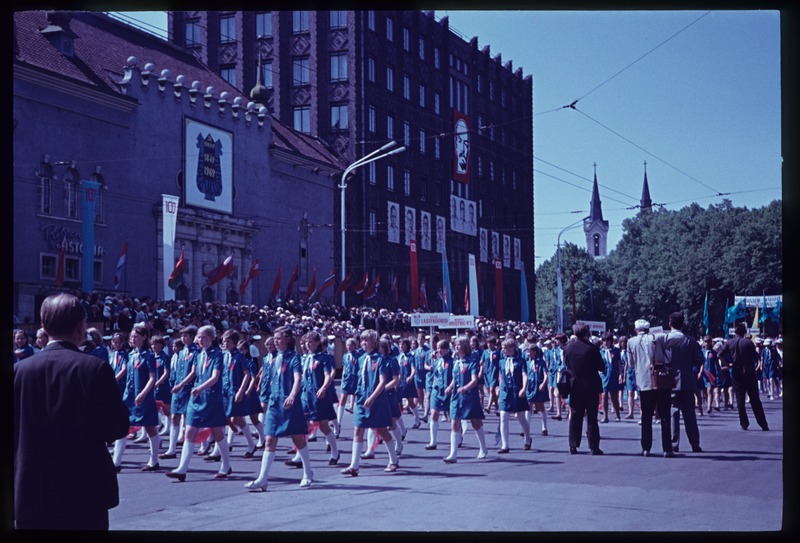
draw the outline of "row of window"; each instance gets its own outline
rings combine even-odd
[[[40,270],[39,274],[41,280],[55,280],[57,275],[58,259],[58,254],[40,254]],[[77,282],[81,281],[82,265],[80,256],[65,255],[64,264],[63,277],[64,281],[72,281]],[[98,284],[102,282],[102,260],[94,260],[93,267],[94,284]]]
[[[63,199],[63,216],[72,219],[80,219],[80,187],[77,176],[71,168],[65,175],[61,184]],[[41,214],[54,215],[53,201],[54,183],[52,177],[40,175],[37,179],[37,212]],[[105,223],[105,210],[103,190],[99,190],[97,194],[97,199],[95,205],[95,223]],[[98,182],[103,187],[103,182],[99,175],[92,175],[92,180]]]
[[[403,26],[402,31],[402,46],[405,51],[411,52],[412,43],[411,32],[409,28]],[[392,17],[387,15],[385,28],[387,41],[391,42],[395,42],[395,36],[394,21]],[[420,60],[425,60],[426,56],[426,43],[423,35],[418,36],[417,49]],[[376,31],[376,15],[374,11],[368,11],[367,20],[367,25],[369,30]],[[433,52],[434,68],[440,69],[440,51],[438,47],[434,47]]]

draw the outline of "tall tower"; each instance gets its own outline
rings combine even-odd
[[[644,161],[644,179],[643,186],[642,195],[640,203],[640,211],[648,210],[648,211],[652,210],[652,201],[650,195],[646,169],[646,161]]]
[[[590,204],[590,213],[588,218],[584,220],[583,228],[585,233],[588,252],[595,258],[604,258],[607,254],[607,238],[609,227],[609,222],[603,219],[602,210],[596,173],[596,162],[594,165],[594,179],[591,203]]]

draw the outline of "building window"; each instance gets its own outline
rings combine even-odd
[[[501,105],[503,107],[507,106],[506,105],[506,94],[505,89],[501,89],[500,95]]]
[[[293,115],[294,121],[293,128],[299,132],[310,133],[310,108],[307,106],[293,107]]]
[[[478,73],[476,77],[476,90],[478,94],[482,93],[482,77],[480,73]]]
[[[434,139],[434,155],[436,160],[439,160],[441,157],[441,148],[440,137],[436,136]]]
[[[440,67],[440,50],[438,47],[434,47],[434,68],[439,69]]]
[[[421,154],[425,154],[426,150],[426,132],[424,128],[420,128],[419,135],[419,150]]]
[[[420,36],[419,39],[419,57],[421,60],[425,60],[425,42],[424,37]]]
[[[95,223],[101,224],[105,223],[105,213],[104,194],[105,184],[101,174],[96,173],[91,176],[91,180],[98,183],[98,190],[96,195],[95,212]]]
[[[369,30],[375,31],[375,11],[368,11],[367,14],[367,25]]]
[[[493,159],[489,161],[489,175],[490,181],[495,181],[495,163]]]
[[[368,106],[368,130],[373,133],[377,132],[376,131],[376,110],[374,106]]]
[[[331,130],[346,130],[348,127],[348,113],[347,104],[335,104],[331,106]]]
[[[225,65],[220,67],[220,75],[222,78],[233,86],[237,86],[236,75],[236,67],[232,65]]]
[[[483,178],[483,164],[482,157],[481,155],[477,155],[477,167],[476,165],[477,170],[477,174],[479,178]]]
[[[595,258],[600,256],[600,235],[596,233],[596,234],[593,235],[593,246],[594,254]]]
[[[80,281],[81,277],[80,273],[81,271],[81,267],[80,258],[76,257],[69,256],[65,256],[64,269],[64,281]]]
[[[390,141],[394,139],[394,117],[391,115],[387,115],[387,137]]]
[[[462,64],[463,69],[462,71],[465,76],[468,76],[469,74],[468,65],[466,61],[464,61],[463,66]]]
[[[368,79],[371,83],[376,81],[376,60],[372,57],[368,57]]]
[[[293,58],[293,86],[300,86],[309,84],[310,77],[309,62],[309,58],[307,57]]]
[[[387,190],[394,192],[394,166],[390,164],[387,167]]]
[[[64,201],[65,217],[75,219],[79,218],[78,209],[79,191],[77,174],[74,169],[69,169],[64,176]]]
[[[41,254],[40,257],[40,279],[52,279],[56,278],[57,270],[57,257],[53,255]]]
[[[293,33],[301,33],[309,31],[309,15],[308,11],[293,11],[292,28]]]
[[[332,53],[330,59],[331,81],[343,81],[347,80],[347,53]]]
[[[437,206],[441,205],[442,199],[442,184],[440,180],[434,182],[433,196],[434,194],[434,204]]]
[[[264,38],[272,36],[272,16],[271,12],[257,12],[256,15],[256,38]]]
[[[377,184],[377,165],[376,161],[374,161],[369,163],[368,176],[369,183],[373,186]]]
[[[190,48],[200,46],[201,44],[200,32],[200,28],[199,21],[194,20],[192,21],[187,21],[185,24],[185,46]]]
[[[341,10],[331,10],[330,13],[330,28],[345,28],[347,25],[347,11]]]
[[[39,213],[46,214],[51,214],[52,210],[51,204],[52,198],[52,168],[48,165],[41,165],[39,175],[37,182],[37,209]]]
[[[225,15],[220,17],[219,22],[219,29],[220,43],[232,43],[236,42],[236,32],[235,19],[233,15]]]
[[[369,230],[370,236],[375,237],[377,234],[377,212],[372,208],[369,213]]]
[[[455,58],[453,53],[450,53],[449,56],[449,65],[451,68],[454,67],[455,62]]]
[[[261,63],[261,79],[262,83],[265,87],[269,89],[273,88],[273,71],[272,67],[273,65],[272,61],[270,61]]]
[[[387,16],[386,19],[386,37],[389,42],[393,41],[393,20],[392,18]]]
[[[427,178],[422,177],[418,186],[419,194],[419,198],[422,202],[427,200],[428,187],[427,189]]]
[[[419,104],[421,108],[425,108],[426,104],[426,87],[424,84],[420,84],[419,89]]]
[[[393,68],[389,66],[387,66],[386,71],[386,87],[388,91],[392,92],[393,90]]]
[[[411,196],[411,175],[410,170],[406,169],[404,171],[404,191],[406,196]]]
[[[410,51],[410,30],[404,26],[403,31],[403,49],[406,51]]]
[[[489,81],[489,99],[493,101],[494,99],[494,80],[490,78]]]
[[[409,76],[404,74],[403,79],[403,95],[406,100],[410,100],[410,91],[411,83],[410,78]]]
[[[512,189],[514,189],[514,191],[517,187],[516,178],[517,178],[516,174],[516,170],[513,170],[512,173]]]
[[[433,105],[435,114],[440,114],[440,94],[435,92],[434,95],[434,103]]]
[[[411,146],[410,145],[410,124],[408,121],[404,121],[403,125],[403,129],[404,145],[407,147]]]

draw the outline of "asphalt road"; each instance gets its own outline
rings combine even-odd
[[[315,481],[311,488],[299,488],[302,470],[285,466],[291,441],[285,437],[278,442],[278,454],[270,472],[268,493],[250,493],[242,486],[258,474],[261,452],[252,459],[244,459],[245,439],[238,435],[232,455],[233,474],[226,480],[212,479],[220,465],[193,456],[185,483],[166,478],[164,472],[177,466],[178,460],[161,460],[162,472],[144,473],[138,471],[148,458],[147,444],[128,445],[119,477],[121,504],[110,512],[111,531],[249,532],[256,531],[387,532],[541,532],[591,535],[596,532],[766,532],[794,531],[795,516],[784,504],[796,505],[794,480],[783,483],[794,470],[785,473],[783,400],[769,401],[763,396],[771,432],[762,432],[751,417],[750,431],[741,431],[736,411],[722,411],[698,418],[703,452],[692,453],[682,430],[680,452],[673,459],[661,457],[658,426],[654,426],[655,441],[650,458],[641,457],[637,419],[600,424],[602,456],[590,456],[585,437],[578,455],[568,454],[567,421],[548,420],[549,436],[542,436],[538,414],[533,421],[533,448],[525,452],[518,422],[512,420],[511,454],[499,455],[493,440],[499,417],[488,414],[486,422],[489,458],[478,461],[476,434],[468,430],[456,464],[446,464],[441,460],[449,451],[449,426],[442,423],[436,451],[423,450],[429,435],[427,425],[411,430],[411,415],[404,415],[408,430],[398,472],[384,473],[388,458],[384,445],[379,445],[375,459],[362,461],[359,477],[345,477],[338,472],[349,463],[352,440],[352,416],[347,412],[339,442],[341,465],[328,466],[324,439],[309,444]]]

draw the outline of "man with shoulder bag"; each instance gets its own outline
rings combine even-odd
[[[744,337],[747,330],[745,322],[739,322],[735,328],[735,337],[727,341],[720,352],[720,357],[728,356],[733,360],[731,372],[741,428],[746,431],[749,426],[749,420],[745,408],[745,393],[747,396],[757,422],[763,431],[768,431],[769,427],[767,422],[759,395],[758,384],[756,373],[756,366],[758,362],[758,355],[752,341]]]
[[[629,358],[635,369],[636,383],[639,390],[642,414],[641,427],[641,444],[643,456],[650,456],[650,451],[653,439],[652,430],[652,423],[656,408],[661,424],[661,444],[664,457],[674,457],[671,444],[670,417],[670,397],[674,381],[665,383],[657,377],[666,371],[662,355],[657,369],[655,352],[656,340],[654,335],[649,333],[650,323],[644,319],[640,319],[635,322],[636,335],[628,341],[627,349]]]

